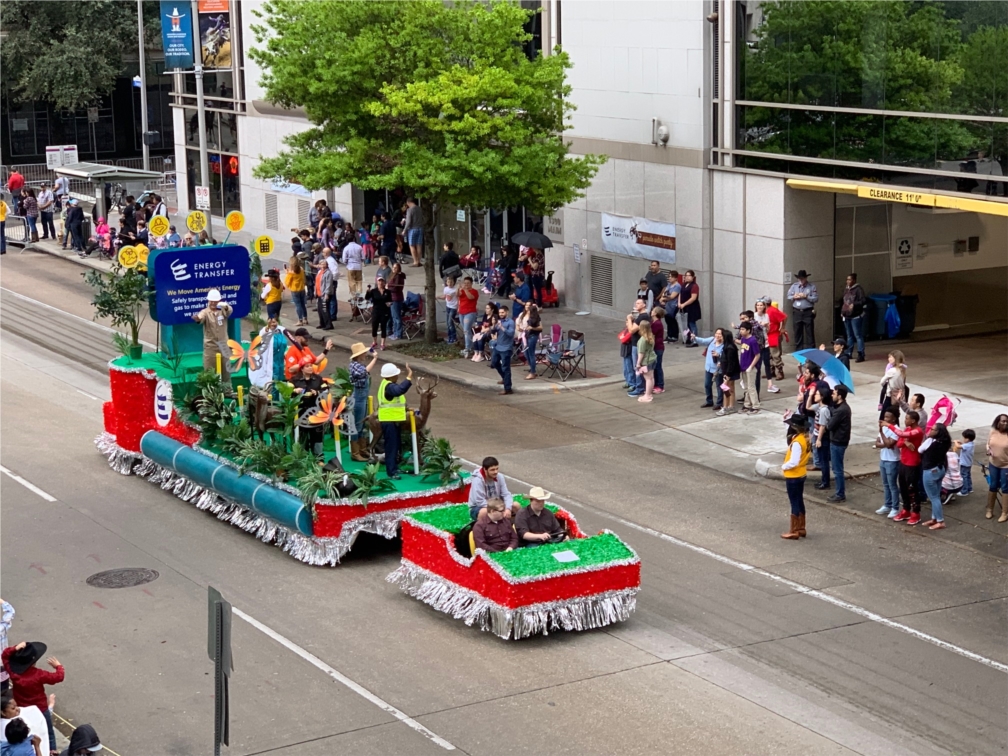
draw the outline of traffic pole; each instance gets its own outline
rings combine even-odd
[[[204,96],[202,50],[200,34],[198,0],[191,0],[191,9],[195,39],[194,51],[195,55],[195,63],[194,70],[196,86],[199,139],[201,186],[209,189],[210,182],[206,124],[205,100]],[[214,238],[212,228],[212,211],[208,207],[206,211],[208,235],[212,242]]]
[[[150,150],[147,141],[147,135],[149,126],[148,119],[146,81],[144,21],[143,8],[143,0],[137,0],[138,24],[138,36],[140,79],[141,116],[142,132],[142,145],[143,167],[145,171],[150,171]]]

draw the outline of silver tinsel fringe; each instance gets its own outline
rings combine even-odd
[[[338,537],[305,536],[261,515],[246,507],[209,490],[137,453],[124,450],[116,444],[115,437],[108,433],[103,433],[95,439],[96,447],[107,457],[112,468],[124,475],[133,474],[143,478],[202,510],[212,513],[219,519],[254,535],[265,543],[272,543],[296,559],[314,566],[336,566],[350,549],[360,533],[367,532],[391,539],[397,536],[400,521],[408,513],[445,506],[439,503],[422,509],[404,509],[370,513],[358,519],[345,523]]]
[[[602,627],[626,620],[635,609],[637,588],[608,591],[590,596],[549,602],[511,609],[500,605],[404,559],[400,567],[389,575],[386,580],[437,610],[464,621],[467,626],[475,626],[484,631],[490,631],[504,639],[519,639],[538,634],[548,634],[551,630],[578,631]]]

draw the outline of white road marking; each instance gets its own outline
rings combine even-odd
[[[5,467],[0,466],[0,472],[6,475],[28,489],[48,502],[56,502],[57,499],[20,476],[14,473]]]
[[[99,400],[99,398],[91,394],[80,389],[75,389],[77,392],[93,400]]]
[[[24,301],[61,314],[65,316],[97,328],[111,334],[121,332],[105,325],[79,316],[43,302],[34,299],[4,287],[0,287],[0,291],[7,295],[15,297]],[[157,346],[141,340],[142,345],[152,350],[156,350]]]
[[[878,614],[858,605],[843,600],[829,594],[713,551],[662,532],[627,520],[594,507],[565,497],[554,495],[554,499],[560,499],[567,503],[586,510],[632,529],[713,559],[742,571],[753,572],[798,592],[846,610],[873,622],[903,633],[1004,673],[1008,673],[1008,665],[989,658]],[[535,485],[509,475],[508,478],[524,486],[531,487]],[[480,464],[459,458],[463,462],[476,468]]]
[[[317,657],[288,639],[237,608],[233,608],[234,614],[314,666],[327,674],[335,680],[429,739],[436,744],[446,750],[456,750],[452,744],[434,733],[415,720],[344,675]]]

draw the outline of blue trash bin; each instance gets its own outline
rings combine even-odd
[[[884,339],[888,338],[886,323],[886,312],[890,304],[896,304],[897,296],[889,294],[870,294],[868,298],[872,306],[873,314],[870,323],[873,334],[880,339]]]

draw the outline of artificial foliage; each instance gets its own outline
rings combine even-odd
[[[411,514],[412,519],[451,534],[456,534],[464,527],[472,522],[467,503],[462,505],[447,506]]]
[[[311,126],[285,138],[287,149],[257,165],[255,176],[267,180],[279,177],[315,189],[351,183],[362,189],[406,187],[419,198],[426,223],[425,290],[428,303],[436,298],[434,233],[442,207],[522,207],[544,216],[583,194],[604,158],[596,155],[572,156],[562,137],[573,109],[565,76],[572,63],[560,48],[550,56],[526,55],[524,44],[531,38],[524,27],[534,12],[512,2],[442,2],[438,0],[333,1],[267,0],[259,13],[260,23],[253,27],[259,44],[248,52],[263,72],[261,83],[269,100],[288,108],[303,108]],[[437,341],[436,318],[427,318],[426,341]]]
[[[455,455],[454,450],[450,442],[444,438],[427,438],[423,444],[421,451],[421,471],[425,479],[436,479],[445,485],[459,478],[461,463]]]
[[[559,543],[551,543],[518,549],[510,552],[500,552],[486,555],[492,560],[502,567],[512,577],[523,578],[556,574],[571,570],[599,565],[633,558],[633,552],[613,533],[602,533],[587,538],[579,539],[572,539]],[[578,561],[562,562],[554,558],[555,553],[569,551],[577,555]]]
[[[95,319],[108,318],[114,328],[128,328],[132,346],[139,346],[139,332],[148,311],[150,293],[146,276],[135,269],[124,268],[116,262],[108,273],[91,269],[82,275],[94,293],[92,302],[95,312]]]
[[[350,478],[355,487],[350,497],[350,501],[366,506],[372,497],[396,491],[393,481],[381,475],[379,464],[367,464],[362,470],[350,474]]]

